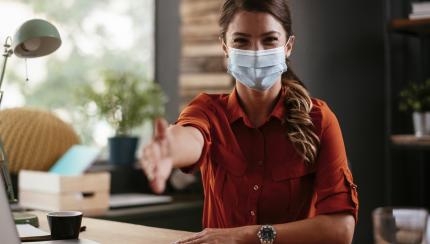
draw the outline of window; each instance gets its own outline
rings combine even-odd
[[[8,61],[3,87],[5,93],[2,108],[25,106],[39,107],[53,111],[64,120],[72,124],[81,137],[83,143],[95,144],[101,146],[106,145],[106,138],[113,135],[113,131],[105,122],[95,118],[83,116],[85,109],[80,102],[76,91],[85,83],[100,84],[101,72],[107,70],[131,70],[152,80],[154,76],[154,0],[133,1],[129,0],[118,1],[114,0],[64,0],[60,1],[40,0],[36,1],[26,0],[2,0],[0,4],[0,39],[2,46],[7,36],[12,36],[21,23],[33,18],[40,18],[48,20],[58,28],[62,39],[62,46],[54,53],[45,57],[25,60],[12,56]],[[29,82],[26,82],[26,69],[28,69]]]

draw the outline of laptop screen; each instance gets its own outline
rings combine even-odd
[[[17,244],[21,243],[18,237],[18,235],[16,227],[12,216],[8,199],[5,189],[4,179],[3,178],[0,173],[0,230],[0,243]]]

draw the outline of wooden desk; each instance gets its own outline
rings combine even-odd
[[[179,239],[183,238],[192,234],[192,232],[178,231],[144,226],[97,219],[83,217],[82,226],[86,226],[86,231],[80,233],[80,238],[92,240],[103,244],[106,243],[125,243],[130,244],[137,243],[142,244],[147,243],[151,243],[155,244],[160,243],[171,243]],[[34,211],[36,212],[30,212],[38,216],[40,224],[39,228],[49,233],[49,228],[45,212]]]

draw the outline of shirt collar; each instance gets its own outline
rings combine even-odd
[[[227,103],[227,107],[229,122],[231,124],[241,118],[243,119],[245,123],[248,121],[248,118],[241,106],[239,101],[239,97],[236,88],[236,86],[231,93],[229,95]],[[284,104],[284,102],[286,94],[286,90],[284,86],[282,86],[280,93],[278,96],[275,106],[272,111],[268,118],[268,120],[273,117],[278,119],[283,122],[286,110]]]

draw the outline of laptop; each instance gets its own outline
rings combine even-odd
[[[20,244],[21,242],[18,233],[17,228],[13,219],[5,189],[4,181],[1,175],[0,176],[0,234],[0,242],[10,244]],[[30,242],[33,243],[60,244],[68,243],[73,244],[81,243],[84,244],[97,244],[93,241],[80,239],[81,240],[66,240],[35,242]]]

